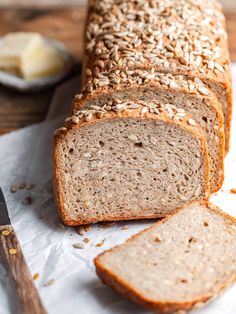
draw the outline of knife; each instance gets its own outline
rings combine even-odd
[[[0,255],[2,259],[3,265],[6,269],[11,279],[12,284],[16,294],[17,299],[19,306],[19,313],[24,314],[45,314],[47,313],[40,299],[39,295],[35,286],[33,280],[32,276],[28,268],[25,260],[18,240],[15,232],[11,224],[6,204],[1,188],[0,189]]]

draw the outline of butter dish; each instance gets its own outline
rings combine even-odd
[[[62,43],[58,41],[44,37],[42,39],[46,48],[50,55],[52,59],[53,57],[52,53],[49,53],[53,50],[52,48],[56,49],[60,54],[62,58],[64,64],[60,70],[57,74],[53,74],[44,77],[31,79],[26,79],[19,76],[15,73],[10,71],[0,70],[0,84],[10,88],[16,90],[23,92],[30,92],[42,90],[54,85],[60,81],[66,76],[68,75],[74,63],[73,57]],[[0,47],[3,40],[3,36],[0,39]],[[30,75],[29,70],[26,75]],[[37,67],[37,63],[35,66]]]

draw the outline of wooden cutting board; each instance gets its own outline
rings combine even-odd
[[[4,0],[0,5],[0,36],[13,31],[34,31],[39,32],[46,36],[62,41],[71,52],[75,58],[77,63],[80,64],[82,59],[83,37],[84,25],[86,14],[86,10],[85,6],[78,6],[74,5],[66,7],[45,6],[43,7],[32,5],[31,9],[24,5],[20,8],[14,9],[13,4],[15,0]],[[44,92],[30,94],[24,95],[0,86],[0,135],[34,123],[41,121],[45,118],[54,89],[52,88]],[[227,25],[229,36],[229,44],[232,61],[236,61],[236,4],[230,0],[221,0],[227,2],[231,9],[226,13],[227,21]],[[71,76],[78,74],[79,68],[77,66]]]

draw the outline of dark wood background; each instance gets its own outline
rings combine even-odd
[[[0,36],[13,31],[34,31],[39,32],[48,37],[62,41],[73,55],[78,65],[70,75],[71,78],[80,71],[79,65],[82,59],[82,51],[83,45],[82,43],[84,23],[86,14],[86,7],[82,4],[76,5],[79,1],[70,0],[66,1],[57,0],[55,1],[46,1],[42,0],[38,1],[24,1],[20,2],[13,0],[1,0],[0,7]],[[0,85],[0,135],[34,123],[42,121],[45,117],[53,94],[54,88],[39,93],[23,94],[15,92]],[[222,0],[225,4],[225,10],[227,21],[227,25],[229,36],[229,44],[232,61],[236,61],[236,0]]]

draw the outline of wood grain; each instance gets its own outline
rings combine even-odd
[[[85,0],[66,0],[68,1],[62,0],[36,0],[38,1],[32,0],[20,0],[22,1],[16,0],[1,0],[0,5],[0,7],[10,7],[14,6],[23,7],[40,7],[38,8],[47,7],[65,7],[74,6],[80,4],[85,5],[87,1]],[[236,4],[235,0],[219,0],[226,9],[232,8],[236,9]]]
[[[86,13],[86,9],[84,5],[80,6],[73,6],[69,5],[59,9],[55,9],[55,5],[50,9],[45,4],[47,1],[38,2],[37,8],[26,8],[27,1],[21,3],[22,9],[12,9],[11,5],[12,1],[7,0],[4,2],[9,4],[8,8],[0,9],[0,36],[12,31],[33,31],[40,32],[44,35],[62,41],[70,51],[75,58],[77,63],[81,63],[83,54],[83,41],[84,25]],[[6,88],[0,87],[0,135],[28,125],[42,121],[46,116],[50,102],[54,89],[52,88],[44,92],[33,94],[21,94],[10,90]],[[236,4],[235,0],[223,0],[226,6],[226,12],[227,28],[229,36],[229,47],[232,61],[236,61]],[[75,71],[70,76],[76,75]],[[232,10],[227,10],[227,8],[232,8]],[[36,2],[31,1],[32,4]]]
[[[84,24],[86,13],[85,6],[81,7],[77,7],[62,9],[16,9],[18,10],[10,9],[0,9],[0,36],[1,36],[9,32],[22,31],[40,32],[44,36],[58,40],[63,42],[79,63],[81,62],[82,56],[82,49],[83,45],[82,41],[84,30]]]
[[[3,263],[7,270],[11,278],[16,294],[18,298],[19,309],[19,313],[24,314],[46,314],[46,311],[41,301],[29,270],[26,263],[19,243],[17,239],[16,235],[12,226],[0,226],[0,253]]]
[[[87,0],[40,0],[34,1],[36,0],[1,0],[0,3],[0,8],[11,8],[13,7],[22,8],[63,8],[68,7],[81,5],[85,5],[87,2]],[[227,0],[221,0],[224,1],[229,1]]]

